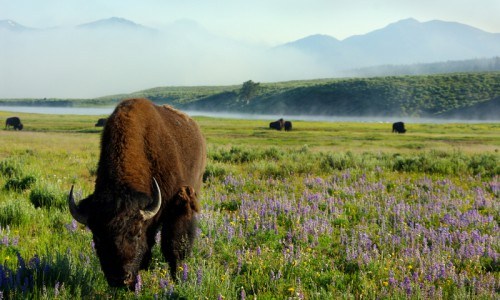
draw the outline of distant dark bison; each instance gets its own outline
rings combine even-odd
[[[292,122],[290,121],[285,121],[284,123],[284,127],[285,131],[291,131],[292,129]]]
[[[282,118],[276,121],[272,122],[269,123],[269,127],[272,129],[281,130],[284,128],[284,121]]]
[[[110,286],[123,286],[134,287],[139,269],[147,268],[151,260],[151,250],[155,242],[155,236],[161,226],[161,247],[163,255],[169,264],[171,275],[175,278],[178,262],[190,253],[196,230],[196,217],[200,207],[197,197],[201,188],[206,159],[206,148],[205,141],[197,124],[185,114],[168,106],[157,106],[146,99],[129,99],[120,103],[108,119],[101,138],[101,150],[96,179],[94,193],[76,204],[72,187],[67,200],[72,216],[79,222],[88,226],[92,232],[96,250],[103,271]]]
[[[406,131],[405,127],[404,126],[404,122],[394,122],[392,126],[392,132],[401,133],[405,133]]]
[[[95,127],[104,127],[106,123],[107,119],[108,118],[99,118],[96,124],[95,123]]]
[[[10,128],[8,127],[12,127],[16,130],[21,130],[23,129],[23,125],[19,117],[10,117],[6,119],[5,128],[6,129]]]

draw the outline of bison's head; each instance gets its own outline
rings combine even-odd
[[[100,261],[103,271],[110,286],[122,286],[126,285],[133,288],[140,268],[146,266],[151,257],[151,251],[152,235],[147,232],[152,219],[158,212],[161,206],[161,192],[155,179],[154,182],[154,193],[153,199],[141,193],[121,197],[134,197],[133,201],[122,201],[127,199],[121,199],[115,202],[132,203],[132,205],[123,205],[116,211],[105,207],[109,202],[98,197],[110,197],[101,195],[95,193],[86,199],[82,200],[80,204],[76,206],[73,194],[72,186],[68,200],[71,214],[77,221],[88,226],[92,232],[96,251]],[[137,208],[136,203],[153,203],[143,209]]]

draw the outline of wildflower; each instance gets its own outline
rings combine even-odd
[[[159,282],[160,288],[161,290],[165,290],[169,285],[169,281],[166,279],[161,278]]]
[[[245,300],[246,296],[246,295],[245,291],[243,287],[241,287],[240,299],[243,300]]]
[[[135,295],[138,296],[142,288],[142,279],[139,273],[136,278],[135,291]]]
[[[201,285],[202,281],[202,271],[200,267],[197,271],[197,285]]]
[[[57,297],[58,297],[60,290],[59,292],[60,283],[58,282],[56,282],[54,289],[54,296]]]
[[[24,260],[18,251],[16,254],[18,259],[18,263],[20,270],[24,270],[26,269],[26,265]]]
[[[70,224],[66,224],[65,227],[66,227],[68,231],[73,232],[75,232],[78,227],[77,221],[73,219],[71,223]]]
[[[397,281],[394,277],[394,272],[391,270],[389,273],[389,278],[388,282],[392,285],[390,286],[394,286],[397,282]]]
[[[408,296],[410,295],[412,291],[411,282],[409,278],[407,277],[405,277],[403,281],[402,286]]]
[[[384,281],[382,284],[384,285],[382,286],[386,286],[384,287],[388,286],[389,282],[388,284],[388,281]]]
[[[292,294],[293,294],[295,290],[293,287],[291,287],[287,290]]]
[[[188,277],[188,267],[186,263],[184,263],[182,267],[183,274],[182,276],[182,280],[183,282],[187,281]]]

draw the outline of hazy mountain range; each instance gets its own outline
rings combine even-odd
[[[114,17],[71,27],[31,28],[10,20],[0,20],[0,98],[39,97],[96,97],[109,94],[130,92],[156,86],[179,85],[215,85],[238,84],[249,79],[265,82],[347,76],[356,76],[356,70],[382,65],[403,65],[488,58],[500,56],[500,33],[489,33],[464,24],[440,21],[420,22],[414,19],[403,20],[363,35],[354,36],[341,40],[325,35],[313,35],[275,47],[266,47],[223,38],[210,32],[194,21],[182,20],[161,28],[150,28],[122,18]]]
[[[283,45],[279,49],[288,48],[295,49],[313,57],[318,61],[328,63],[330,67],[338,69],[348,69],[378,65],[391,64],[395,65],[437,62],[441,61],[491,57],[500,55],[500,33],[489,33],[467,25],[452,22],[434,21],[421,23],[414,19],[407,19],[389,25],[384,28],[362,35],[353,36],[341,41],[326,35],[314,35]]]

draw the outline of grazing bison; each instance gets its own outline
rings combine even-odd
[[[186,115],[168,106],[157,106],[146,99],[130,99],[120,103],[108,119],[103,131],[101,141],[101,151],[95,184],[94,193],[76,204],[72,186],[68,199],[70,211],[75,220],[88,226],[92,232],[96,250],[103,271],[110,286],[123,286],[134,287],[139,269],[146,268],[150,262],[157,232],[161,226],[161,250],[170,267],[171,274],[175,278],[178,261],[184,258],[190,252],[196,229],[196,213],[200,210],[197,196],[200,190],[206,161],[206,148],[205,141],[197,124]]]
[[[404,122],[394,122],[392,126],[392,132],[401,133],[405,133],[406,131],[405,127],[404,126]]]
[[[106,123],[107,119],[108,118],[99,118],[96,124],[95,123],[95,127],[104,127]]]
[[[16,130],[21,130],[23,129],[23,125],[19,117],[10,117],[6,119],[5,128],[6,129],[7,129],[11,126],[12,127]]]
[[[269,126],[271,129],[282,130],[284,126],[284,121],[282,118],[278,120],[273,122],[270,122]]]
[[[290,121],[285,121],[284,123],[284,127],[285,131],[291,131],[292,129],[292,122]]]

